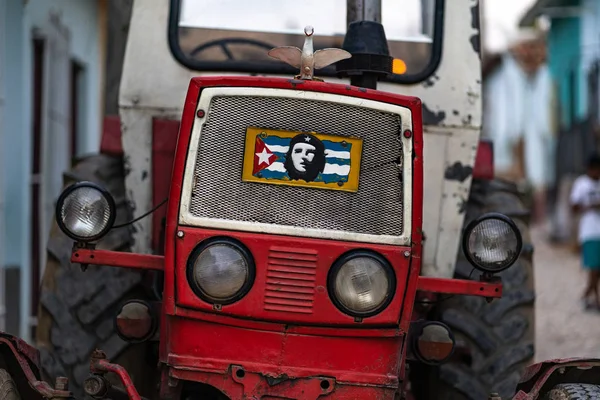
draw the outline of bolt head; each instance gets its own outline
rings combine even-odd
[[[60,376],[56,378],[55,383],[55,389],[57,390],[64,391],[68,390],[68,378]]]
[[[184,232],[182,231],[178,231],[177,233],[177,237],[181,238],[184,237]]]
[[[403,253],[404,257],[408,258],[410,256],[410,252],[408,251],[406,251]]]

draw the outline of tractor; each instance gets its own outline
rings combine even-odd
[[[516,185],[493,178],[493,145],[481,138],[481,94],[478,2],[474,0],[419,1],[424,35],[406,39],[409,21],[390,21],[390,17],[411,13],[384,1],[347,1],[343,32],[318,33],[340,17],[341,2],[328,11],[325,3],[294,3],[283,16],[286,1],[270,5],[212,2],[143,0],[133,2],[120,80],[118,117],[107,117],[99,155],[87,156],[65,175],[65,189],[58,200],[41,290],[36,349],[9,335],[0,335],[0,389],[0,400],[53,398],[270,399],[486,399],[575,398],[577,392],[597,393],[597,360],[557,360],[533,365],[533,271],[527,207]],[[299,35],[286,25],[309,17],[318,21]]]

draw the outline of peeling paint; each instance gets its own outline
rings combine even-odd
[[[459,211],[458,209],[459,214],[465,214],[467,207],[468,201],[463,197],[461,197],[459,205]]]
[[[142,173],[141,180],[143,181],[147,179],[148,177],[148,171],[144,170]]]
[[[123,160],[124,176],[126,177],[130,174],[132,169],[131,167],[130,156],[127,154],[125,154],[123,158]]]
[[[453,115],[458,116],[459,115],[459,111],[457,110],[453,110]]]
[[[433,86],[435,83],[433,79],[433,78],[430,77],[422,83],[422,85],[424,88],[428,88]]]
[[[447,167],[444,173],[444,178],[448,180],[453,180],[463,182],[473,173],[473,167],[464,165],[458,161],[453,164]]]
[[[423,125],[437,125],[444,121],[446,117],[445,111],[434,112],[428,108],[426,104],[422,104]]]
[[[304,82],[303,80],[291,79],[287,81],[292,85],[293,89],[294,88],[298,85],[304,84]]]

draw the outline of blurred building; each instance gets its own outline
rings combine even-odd
[[[584,162],[591,152],[598,150],[598,117],[600,110],[599,94],[600,30],[600,2],[596,0],[537,0],[520,21],[521,26],[536,26],[541,19],[550,22],[547,38],[548,46],[548,63],[553,81],[558,93],[558,114],[559,132],[557,140],[558,151],[555,160],[555,169],[557,178],[556,195],[556,210],[554,224],[555,239],[573,241],[574,226],[568,204],[568,195],[571,184],[575,177],[585,171]]]
[[[47,238],[53,215],[55,201],[62,188],[62,175],[70,166],[75,157],[98,150],[104,112],[104,74],[106,62],[107,0],[0,0],[0,153],[0,269],[4,269],[4,280],[0,279],[0,310],[6,309],[5,329],[26,339],[31,338],[31,329],[36,323],[38,287],[45,263]]]

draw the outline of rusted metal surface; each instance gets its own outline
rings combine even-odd
[[[529,366],[523,375],[517,387],[517,392],[512,400],[534,400],[539,398],[539,396],[544,394],[557,384],[562,383],[587,383],[600,384],[600,359],[566,358],[568,359],[561,359],[549,360]]]
[[[68,389],[68,382],[69,384],[68,378],[61,376],[60,376],[56,378],[55,383],[55,389],[58,390],[63,391],[67,391]]]
[[[438,278],[426,277],[421,276],[418,280],[418,290],[437,293],[456,294],[479,296],[489,298],[498,298],[502,297],[502,284],[497,282],[492,283],[467,280]]]
[[[45,398],[51,399],[70,398],[72,393],[67,390],[61,390],[52,388],[48,383],[39,379],[36,373],[31,369],[30,365],[33,364],[39,369],[39,353],[34,347],[30,346],[20,339],[0,332],[0,348],[6,346],[18,364],[22,373],[24,374],[30,386],[39,394]],[[59,383],[63,382],[62,378]]]
[[[101,265],[137,269],[162,271],[164,268],[164,257],[162,256],[113,251],[77,248],[74,248],[71,258],[71,262],[84,265],[88,264],[95,265]]]
[[[130,376],[122,366],[111,363],[106,359],[106,354],[99,350],[95,350],[91,356],[90,371],[94,374],[102,375],[106,373],[113,373],[117,375],[121,381],[125,391],[129,397],[130,400],[143,400],[137,391]]]
[[[377,387],[357,385],[337,382],[333,377],[318,376],[299,378],[282,374],[262,374],[249,371],[238,365],[233,365],[221,374],[208,373],[204,372],[171,368],[169,376],[184,380],[193,381],[198,380],[217,387],[230,398],[235,399],[260,398],[284,398],[289,399],[294,398],[310,400],[315,400],[319,398],[334,395],[336,399],[347,400],[360,398],[360,399],[394,400],[396,389],[389,387]]]
[[[95,398],[101,398],[106,395],[108,391],[108,387],[109,383],[107,382],[105,378],[99,375],[92,375],[86,379],[83,384],[83,387],[86,394]]]

